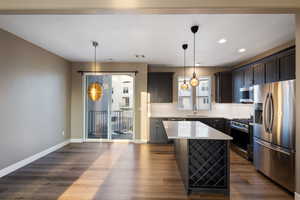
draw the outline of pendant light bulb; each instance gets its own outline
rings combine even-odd
[[[88,89],[88,94],[89,98],[93,101],[99,101],[101,99],[103,92],[103,90],[101,84],[96,81],[95,81],[91,83],[90,82]],[[96,74],[96,49],[98,45],[99,44],[95,41],[93,41],[92,44],[95,49],[94,65],[95,71],[95,76]]]
[[[185,79],[182,85],[181,83],[181,88],[182,90],[186,90],[190,87],[189,86],[186,82],[186,81]]]
[[[102,87],[98,82],[94,82],[90,84],[88,88],[88,94],[89,98],[93,101],[97,101],[101,99],[103,91],[102,93]]]
[[[199,85],[199,81],[196,76],[196,74],[194,71],[193,76],[190,81],[191,86],[196,87]]]

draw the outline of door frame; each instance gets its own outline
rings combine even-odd
[[[83,131],[82,139],[83,137],[83,142],[130,142],[135,140],[136,138],[136,114],[135,95],[136,91],[135,78],[135,73],[127,72],[129,73],[111,72],[95,72],[97,73],[91,72],[87,72],[82,75],[82,95],[83,101],[82,105],[83,109],[83,128],[82,133]],[[133,103],[132,101],[133,107],[133,135],[131,140],[125,139],[110,139],[112,138],[107,139],[103,139],[99,138],[91,139],[87,138],[86,131],[87,126],[86,123],[86,104],[87,92],[87,88],[86,79],[88,75],[128,75],[132,77],[133,77]]]

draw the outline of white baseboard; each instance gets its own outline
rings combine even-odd
[[[119,139],[114,140],[100,139],[89,139],[91,140],[86,140],[85,142],[91,143],[96,142],[94,143],[105,142],[118,142],[122,143],[131,142],[138,144],[143,144],[147,143],[147,140],[143,140],[139,139],[135,140],[122,140],[124,139],[117,140]],[[84,141],[82,138],[78,138],[74,139],[70,139],[70,143],[83,143]]]
[[[70,143],[70,140],[67,140],[61,143],[51,147],[43,151],[29,157],[16,163],[9,166],[1,170],[0,171],[0,178],[13,172],[20,168],[21,168],[35,161],[36,160],[41,158],[47,155],[48,154],[53,152],[57,150]]]
[[[295,192],[295,200],[300,200],[300,194],[299,194]]]
[[[81,138],[75,138],[77,139],[74,138],[72,139],[70,139],[70,143],[82,143],[83,141],[83,139]]]
[[[141,139],[137,139],[137,140],[132,141],[137,144],[145,144],[149,142],[146,140]]]

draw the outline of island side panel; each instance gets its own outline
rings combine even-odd
[[[188,156],[189,154],[188,149],[189,151],[188,144],[188,140],[186,139],[175,139],[174,142],[175,150],[175,154],[178,168],[185,188],[188,193],[189,189],[189,158]]]
[[[229,141],[225,140],[197,140],[193,139],[188,141],[188,145],[189,159],[188,164],[189,162],[189,178],[188,182],[189,188],[187,189],[191,192],[212,193],[221,193],[229,195],[230,182],[230,178],[229,147]]]

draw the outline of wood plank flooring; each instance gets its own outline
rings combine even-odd
[[[177,168],[172,145],[160,145],[116,143],[85,143],[81,144],[71,144],[7,176],[0,179],[0,200],[20,199],[25,200],[90,200],[94,199],[105,200],[183,200],[187,199],[208,200],[292,200],[293,196],[274,184],[259,173],[257,173],[252,165],[247,161],[232,152],[231,159],[231,193],[230,197],[226,197],[218,195],[196,195],[186,196],[180,176]]]

